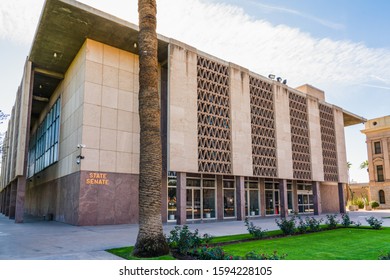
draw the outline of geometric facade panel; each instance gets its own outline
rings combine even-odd
[[[276,144],[275,119],[274,112],[274,100],[273,85],[252,76],[249,77],[250,85],[250,99],[251,121],[252,151],[253,175],[261,177],[270,177],[272,178],[277,177],[277,167]]]
[[[331,182],[338,182],[338,172],[337,149],[335,131],[335,127],[333,109],[330,107],[323,104],[319,104],[320,120],[321,133],[322,149],[323,158],[324,174],[324,180]]]
[[[231,136],[230,103],[229,92],[229,68],[217,62],[198,56],[197,61],[197,108],[198,130],[198,171],[203,173],[224,174],[232,174]]]
[[[293,171],[293,175],[294,179],[311,180],[311,165],[310,144],[307,107],[307,98],[303,96],[296,94],[292,92],[289,92],[289,101],[290,117],[291,135],[292,153]]]

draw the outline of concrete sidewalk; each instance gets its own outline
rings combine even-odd
[[[0,215],[0,260],[117,260],[121,259],[106,252],[106,249],[129,246],[135,244],[138,231],[138,225],[81,226],[74,226],[53,221],[45,221],[27,216],[24,224],[16,224],[3,215]],[[202,222],[189,224],[190,230],[199,229],[199,233],[206,233],[216,236],[232,234],[247,233],[247,231],[243,221],[230,220],[221,222]],[[367,225],[365,218],[372,216],[383,219],[383,226],[390,226],[390,219],[384,217],[390,217],[390,210],[377,210],[375,211],[365,211],[349,212],[350,216],[353,221],[359,221],[363,225]],[[251,220],[255,224],[266,230],[278,229],[274,219],[280,217],[267,217]],[[167,235],[176,224],[164,224],[164,231]],[[322,215],[315,218],[323,218],[326,222],[326,215]]]

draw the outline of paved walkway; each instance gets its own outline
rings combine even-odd
[[[25,223],[21,224],[15,224],[14,220],[10,220],[5,216],[0,214],[0,260],[95,260],[114,260],[119,258],[104,251],[107,249],[134,245],[138,231],[138,225],[83,226],[74,226],[58,222],[26,217]],[[232,221],[214,222],[206,222],[189,224],[190,229],[199,229],[199,233],[208,233],[214,236],[243,233],[247,232],[243,222],[231,220]],[[371,216],[375,216],[383,219],[383,226],[390,226],[390,210],[377,210],[364,212],[366,211],[349,212],[350,216],[353,221],[360,221],[363,226],[367,224],[365,218]],[[259,226],[265,230],[272,230],[278,228],[275,222],[275,217],[252,219],[254,224]],[[176,225],[173,224],[166,224],[163,229],[166,234]],[[321,215],[319,218],[326,220],[326,215]]]

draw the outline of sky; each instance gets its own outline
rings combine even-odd
[[[157,0],[158,33],[179,40],[195,47],[200,50],[245,67],[256,73],[265,76],[272,73],[285,79],[290,87],[296,87],[307,83],[325,91],[326,101],[367,119],[390,115],[390,36],[388,36],[390,1],[384,0],[225,0]],[[13,105],[16,92],[21,80],[24,63],[29,53],[35,31],[43,5],[44,0],[0,0],[0,83],[2,87],[0,94],[0,110],[10,114]],[[347,159],[352,165],[350,171],[350,181],[368,182],[368,172],[359,168],[360,164],[367,159],[365,136],[359,131],[364,129],[364,123],[345,128],[346,137]],[[137,0],[79,0],[81,2],[136,24],[138,23]],[[0,131],[4,131],[6,124],[1,124]]]

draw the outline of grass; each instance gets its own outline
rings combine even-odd
[[[240,256],[244,256],[246,253],[254,250],[259,253],[272,253],[276,251],[280,254],[287,254],[286,260],[377,260],[381,253],[390,251],[390,228],[384,228],[380,230],[349,228],[341,228],[341,229],[325,231],[294,236],[233,244],[223,246],[223,248],[228,254]]]
[[[128,247],[126,247],[111,249],[105,251],[118,256],[125,259],[130,260],[175,260],[175,258],[170,255],[166,255],[154,258],[137,258],[132,255],[132,254],[134,247],[132,246]]]
[[[212,244],[223,243],[235,241],[240,241],[244,240],[253,239],[252,235],[248,233],[246,234],[241,234],[225,236],[221,236],[213,237],[211,241]],[[282,233],[281,230],[274,230],[272,231],[267,231],[266,234],[267,237],[271,237],[274,236],[279,235]]]
[[[242,256],[251,251],[255,251],[258,253],[266,253],[270,254],[277,250],[279,255],[283,254],[287,254],[286,260],[378,260],[378,256],[382,253],[390,252],[390,228],[383,227],[381,230],[373,230],[366,227],[358,228],[343,228],[299,235],[278,238],[240,242],[222,246],[228,255]],[[235,235],[215,237],[211,240],[213,244],[247,240],[253,237],[249,234],[239,234]],[[132,256],[133,247],[114,248],[107,251],[125,259],[132,260],[142,260]],[[149,260],[175,260],[171,255],[166,255],[161,257],[146,259]],[[267,232],[267,236],[275,236],[281,234],[281,230],[276,230]]]

